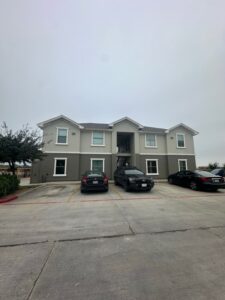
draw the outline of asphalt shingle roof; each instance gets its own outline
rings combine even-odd
[[[82,126],[86,129],[96,129],[103,130],[110,129],[110,128],[109,124],[103,123],[80,123],[78,124]],[[148,127],[144,126],[142,131],[147,132],[161,133],[165,133],[166,129],[160,128]]]

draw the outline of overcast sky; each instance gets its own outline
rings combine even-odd
[[[211,162],[225,163],[225,0],[82,0],[0,0],[0,121],[6,121],[10,128],[19,129],[23,124],[28,123],[35,128],[37,123],[59,115],[63,114],[77,122],[99,122],[108,123],[127,116],[146,126],[168,128],[182,122],[199,132],[195,139],[197,165],[206,165]]]

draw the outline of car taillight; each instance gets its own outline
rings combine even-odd
[[[104,178],[104,184],[107,184],[108,182],[108,177],[106,175]]]
[[[87,178],[87,176],[83,176],[82,179],[82,183],[87,183],[88,176]]]
[[[210,178],[202,177],[199,179],[203,182],[209,182],[210,180]]]

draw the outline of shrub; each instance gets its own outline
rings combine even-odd
[[[11,193],[12,193],[18,189],[19,185],[19,181],[17,177],[15,175],[3,174],[4,175],[0,175],[0,197],[3,196],[7,195]]]

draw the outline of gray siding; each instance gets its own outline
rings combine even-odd
[[[194,154],[194,146],[193,135],[186,129],[184,127],[180,126],[173,130],[168,133],[166,137],[167,141],[167,151],[168,155],[171,154],[176,154],[180,155],[185,154]],[[177,134],[184,134],[185,138],[185,148],[177,148]]]
[[[45,151],[62,152],[79,152],[80,150],[80,129],[76,126],[67,121],[66,121],[62,119],[50,123],[45,126],[43,130],[43,139],[44,145],[43,150]],[[57,128],[67,128],[68,130],[68,145],[61,144],[57,144],[56,142],[57,136]]]
[[[91,154],[81,154],[80,157],[80,176],[86,171],[91,169],[91,160],[92,158],[99,159],[104,159],[105,168],[104,172],[105,170],[106,175],[110,177],[111,179],[112,165],[112,157],[111,155],[107,155]]]
[[[139,155],[139,168],[145,173],[147,172],[146,167],[146,160],[149,159],[154,159],[158,160],[158,171],[159,175],[151,175],[153,178],[158,179],[163,179],[167,178],[168,174],[168,159],[166,155],[165,156],[163,155]]]
[[[80,179],[79,154],[65,154],[59,153],[57,154],[46,154],[42,160],[40,161],[35,161],[32,166],[31,177],[31,183],[45,182],[58,181],[69,181],[78,180]],[[67,158],[67,176],[54,176],[54,166],[55,158]]]
[[[187,166],[189,170],[194,170],[196,169],[196,165],[195,156],[187,155],[189,156],[181,155],[169,155],[168,158],[168,170],[169,174],[176,173],[178,171],[179,171],[178,163],[178,159],[186,159],[187,161]]]

